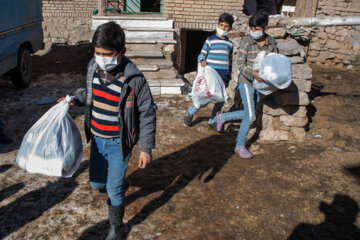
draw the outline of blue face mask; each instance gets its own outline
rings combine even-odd
[[[260,39],[263,35],[263,31],[259,31],[253,32],[255,31],[250,31],[250,34],[253,39],[256,40]]]

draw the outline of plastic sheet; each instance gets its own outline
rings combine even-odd
[[[59,177],[71,177],[78,168],[82,160],[83,148],[81,135],[75,123],[70,115],[68,114],[69,104],[74,98],[67,96],[64,100],[54,106],[45,113],[29,130],[24,137],[16,158],[18,166],[30,173],[37,173]]]

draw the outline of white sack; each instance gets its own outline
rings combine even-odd
[[[225,85],[220,75],[212,68],[209,66],[203,67],[202,68],[200,64],[198,68],[198,73],[193,83],[192,91],[190,95],[192,98],[193,103],[196,108],[200,108],[200,106],[204,106],[210,103],[219,102],[225,102],[228,97],[226,91]]]
[[[82,160],[83,148],[81,135],[75,123],[70,115],[68,114],[69,104],[73,99],[73,97],[65,96],[67,98],[60,102],[47,111],[28,131],[24,137],[16,158],[16,161],[19,166],[30,173],[37,173],[59,177],[71,177],[78,168]]]
[[[253,87],[261,93],[267,95],[273,92],[278,89],[284,89],[288,87],[292,82],[292,78],[291,61],[285,56],[281,54],[273,53],[266,55],[265,51],[261,51],[255,59],[254,65],[253,66],[253,70],[259,70],[259,76],[265,81],[259,84],[254,78],[253,83]]]

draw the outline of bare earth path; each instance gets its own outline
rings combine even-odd
[[[144,171],[137,168],[138,148],[134,150],[127,174],[130,186],[126,194],[127,204],[125,218],[129,230],[128,238],[137,240],[148,239],[225,239],[360,239],[360,219],[359,214],[360,192],[360,98],[359,73],[332,71],[314,67],[314,89],[312,93],[312,104],[309,108],[310,124],[306,144],[277,143],[262,145],[255,143],[251,148],[257,153],[253,159],[245,160],[232,153],[237,133],[234,129],[221,134],[208,129],[206,119],[210,109],[200,111],[195,120],[197,124],[191,128],[183,127],[183,116],[190,103],[183,97],[155,97],[158,108],[157,147],[154,151],[152,165]],[[84,162],[73,178],[63,179],[29,174],[18,168],[15,163],[16,154],[25,133],[52,105],[36,105],[37,101],[46,96],[61,97],[77,88],[85,86],[84,69],[92,53],[85,45],[70,48],[61,47],[42,57],[34,57],[35,78],[30,87],[22,90],[15,90],[6,78],[0,79],[0,119],[6,122],[5,134],[13,139],[13,144],[0,146],[0,239],[105,239],[109,226],[107,220],[106,197],[90,189],[88,182],[88,145],[85,149]],[[70,110],[82,132],[83,109],[76,107]]]

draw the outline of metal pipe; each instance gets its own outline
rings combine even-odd
[[[303,26],[347,26],[360,25],[360,16],[346,16],[342,17],[338,16],[322,16],[318,17],[314,17],[294,18],[282,18],[278,19],[274,18],[271,18],[269,25],[269,27],[290,26],[298,27]]]

